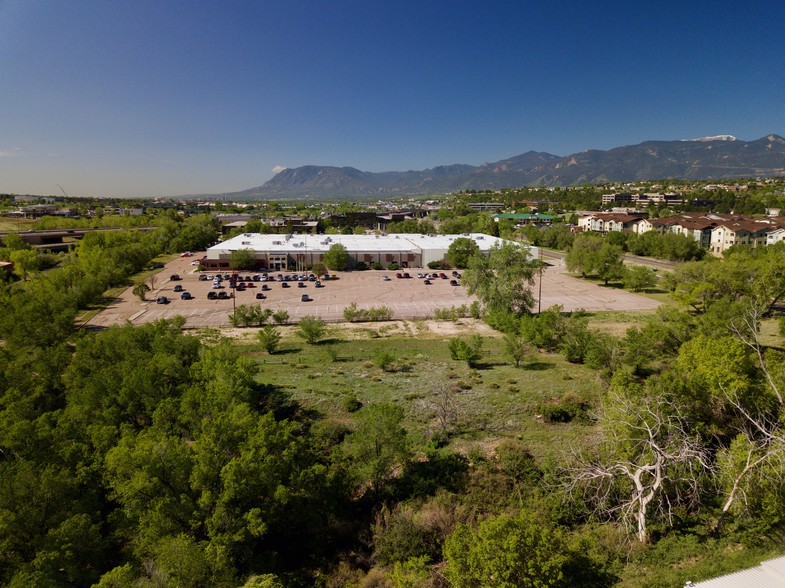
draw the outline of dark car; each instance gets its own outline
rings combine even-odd
[[[170,280],[173,281],[178,281],[182,279],[178,274],[173,274],[170,276]]]
[[[246,287],[244,283],[241,283],[237,285],[236,290],[239,291],[243,291],[247,288]]]
[[[308,294],[303,294],[301,297],[301,301],[303,302],[307,302],[311,301],[311,299]]]
[[[267,298],[266,297],[265,294],[261,292],[258,292],[256,295],[256,299],[262,300]]]
[[[411,278],[410,274],[406,272],[403,273],[403,278],[406,279],[407,279]]]
[[[174,286],[173,291],[176,292],[182,292],[183,290],[183,286],[178,284],[179,285]]]
[[[156,301],[157,304],[167,304],[170,302],[168,298],[165,296],[159,296]]]
[[[209,293],[208,291],[207,298],[209,300],[214,300],[218,298],[217,292],[211,291]]]
[[[208,275],[204,274],[200,274],[198,279],[200,280],[198,281],[207,281],[208,279]]]
[[[315,288],[322,288],[323,286],[322,282],[319,280],[318,279],[315,283]]]
[[[261,288],[264,291],[270,291],[271,289],[267,284],[263,284]]]
[[[289,288],[290,286],[288,282],[282,282],[282,288]]]
[[[193,299],[193,296],[187,291],[183,291],[180,296],[181,300],[189,300]]]
[[[457,280],[452,279],[454,280],[450,280],[449,284],[451,285],[449,286],[457,286],[459,285],[457,281]]]
[[[431,283],[430,279],[425,279],[424,282],[425,285],[431,285]]]
[[[227,299],[229,298],[229,294],[225,291],[222,291],[218,293],[218,299]]]
[[[306,283],[302,282],[299,282],[298,285],[299,288],[304,288],[306,287]]]

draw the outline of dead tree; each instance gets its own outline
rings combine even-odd
[[[719,533],[729,512],[739,498],[748,504],[746,485],[747,479],[754,475],[760,475],[762,468],[769,466],[768,476],[772,485],[781,485],[785,479],[785,438],[782,422],[776,418],[752,413],[732,394],[725,392],[726,397],[743,419],[740,433],[727,449],[717,457],[720,464],[718,475],[720,484],[726,487],[727,491],[721,512],[713,532]]]
[[[567,484],[568,491],[574,499],[579,495],[595,508],[595,513],[605,518],[619,517],[631,528],[635,528],[637,539],[642,543],[648,542],[648,522],[653,510],[660,512],[672,523],[672,511],[675,506],[697,504],[702,477],[710,468],[707,453],[703,445],[689,435],[685,422],[674,404],[660,398],[629,399],[613,393],[610,398],[611,405],[605,415],[605,453],[597,459],[588,459],[578,456],[576,465],[570,468]]]

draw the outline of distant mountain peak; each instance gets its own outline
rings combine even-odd
[[[716,180],[757,177],[785,177],[785,139],[774,133],[754,141],[739,140],[729,134],[686,140],[665,141],[659,140],[615,148],[606,151],[592,149],[564,156],[532,151],[499,161],[487,161],[477,166],[462,164],[445,165],[423,170],[367,172],[351,167],[342,167],[309,165],[282,170],[261,186],[229,195],[240,199],[323,198],[378,198],[440,194],[469,190],[496,190],[526,186],[560,186],[584,184],[602,184],[612,182],[678,179],[691,180]]]
[[[697,138],[687,140],[690,141],[705,142],[714,141],[737,141],[737,137],[730,135],[726,135],[722,134],[724,135],[719,135]]]

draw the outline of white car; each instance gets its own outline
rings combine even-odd
[[[383,281],[390,281],[390,277],[387,275],[383,275],[382,278]]]

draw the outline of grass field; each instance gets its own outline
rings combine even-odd
[[[0,217],[0,231],[23,231],[32,229],[36,219],[19,219],[12,217]]]
[[[451,424],[450,443],[453,448],[465,453],[478,450],[488,454],[500,440],[513,437],[521,440],[540,458],[559,457],[570,445],[585,443],[595,428],[589,423],[547,423],[540,415],[543,404],[556,402],[566,395],[590,404],[595,404],[601,390],[596,374],[584,366],[569,364],[561,356],[534,352],[516,369],[505,356],[501,338],[496,334],[484,337],[482,361],[474,368],[468,368],[467,363],[451,360],[447,345],[450,337],[434,333],[429,327],[430,321],[401,321],[394,323],[363,326],[332,326],[322,343],[310,346],[297,337],[295,327],[282,327],[283,339],[279,351],[271,356],[262,352],[254,337],[255,328],[236,340],[242,352],[255,358],[260,365],[259,381],[315,413],[315,417],[349,424],[351,419],[346,400],[355,398],[362,403],[393,402],[402,405],[407,415],[406,426],[410,433],[424,439],[438,430],[438,403],[447,393],[453,400],[456,416]],[[455,325],[458,336],[467,336],[478,328],[474,321],[464,320]],[[382,352],[393,356],[393,364],[385,371],[378,366],[376,360]]]

